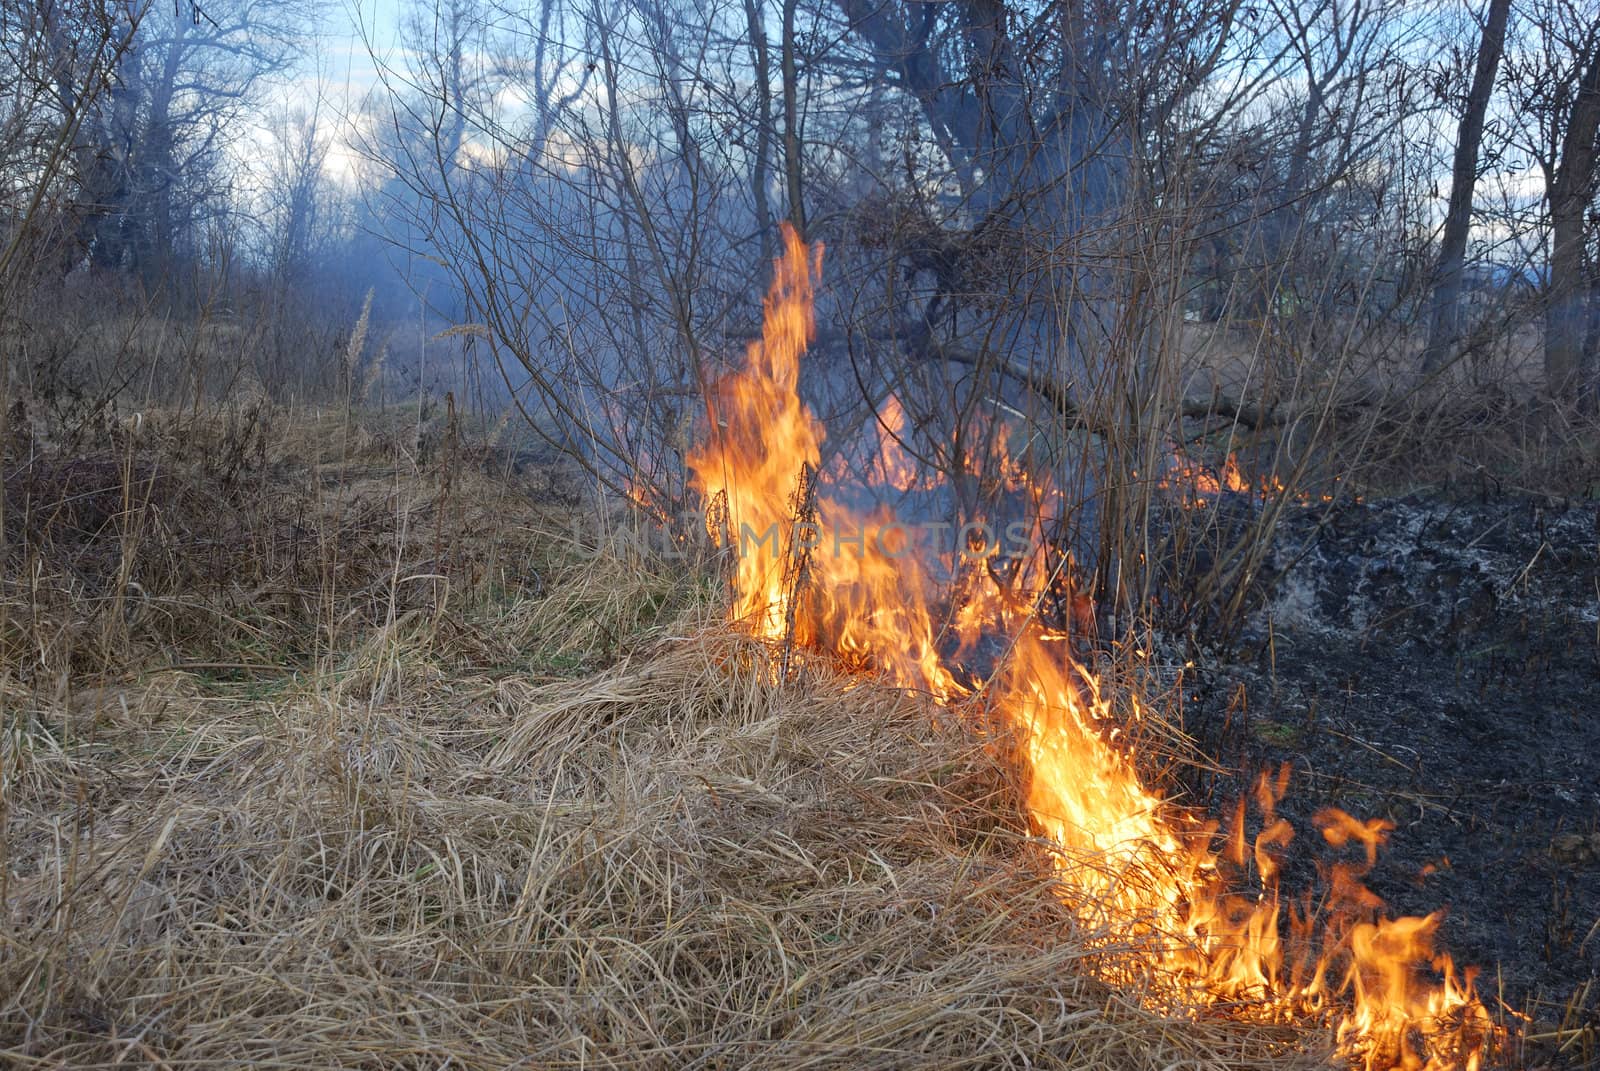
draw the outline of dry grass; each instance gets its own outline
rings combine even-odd
[[[230,1061],[292,1066],[1049,1066],[1143,1068],[1265,1064],[1278,1046],[1262,1031],[1166,1022],[1095,982],[1036,855],[1010,823],[1017,810],[998,764],[900,695],[815,672],[804,685],[772,686],[766,652],[716,631],[676,640],[580,683],[415,673],[402,701],[376,705],[345,681],[311,681],[271,700],[229,700],[180,677],[129,689],[104,706],[83,743],[11,754],[9,867],[0,1038],[18,1064],[213,1066]],[[32,712],[40,723],[73,717],[52,708]]]
[[[431,466],[394,460],[383,435],[336,421],[276,426],[238,495],[273,502],[243,517],[220,566],[195,567],[183,540],[206,528],[192,492],[198,461],[176,446],[116,444],[126,472],[148,463],[174,475],[174,490],[145,495],[92,538],[65,528],[17,529],[35,581],[7,580],[0,781],[0,1062],[9,1066],[552,1067],[1288,1067],[1316,1062],[1304,1040],[1271,1028],[1164,1018],[1095,979],[1106,936],[1075,931],[1041,850],[1025,833],[1013,770],[972,727],[934,718],[920,700],[814,664],[777,683],[770,651],[721,628],[704,574],[651,561],[622,544],[596,560],[576,555],[547,507],[441,449]],[[110,616],[99,588],[133,570],[150,612]],[[271,540],[288,513],[315,534],[299,559]]]
[[[337,411],[290,414],[256,403],[200,416],[162,411],[101,422],[92,444],[53,441],[45,430],[31,429],[31,441],[14,443],[4,481],[9,568],[0,595],[0,661],[31,684],[47,688],[57,679],[197,664],[246,672],[292,662],[318,667],[368,639],[372,629],[419,615],[442,622],[489,599],[504,602],[539,589],[570,564],[565,507],[523,483],[500,478],[484,447],[469,445],[460,429],[438,417],[419,423],[413,413],[348,414]],[[597,649],[592,637],[576,636],[569,642],[585,656]]]
[[[1342,406],[1321,438],[1285,435],[1283,428],[1229,429],[1223,449],[1237,449],[1248,465],[1319,493],[1335,490],[1331,478],[1338,476],[1341,491],[1374,496],[1420,491],[1509,493],[1554,497],[1600,498],[1600,416],[1591,410],[1551,407],[1542,396],[1542,336],[1535,326],[1512,323],[1430,378],[1420,374],[1422,339],[1414,330],[1377,331],[1349,354],[1350,370],[1337,388]],[[1182,337],[1183,391],[1189,398],[1234,397],[1258,405],[1275,391],[1270,379],[1276,365],[1317,368],[1327,354],[1273,353],[1293,340],[1276,337],[1260,324],[1186,324]],[[1306,451],[1311,457],[1300,479],[1289,472]]]

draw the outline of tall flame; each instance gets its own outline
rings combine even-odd
[[[959,708],[982,702],[1013,731],[1028,779],[1026,802],[1034,827],[1054,845],[1063,900],[1079,917],[1102,931],[1149,944],[1163,979],[1150,998],[1185,1007],[1226,1005],[1231,1014],[1332,1025],[1340,1052],[1367,1070],[1477,1068],[1494,1027],[1472,984],[1432,942],[1441,917],[1389,918],[1363,881],[1389,828],[1330,810],[1316,816],[1325,840],[1334,848],[1360,844],[1365,862],[1335,864],[1329,904],[1319,912],[1282,903],[1277,884],[1280,853],[1294,834],[1273,809],[1287,788],[1287,769],[1259,781],[1254,796],[1261,829],[1250,843],[1242,801],[1219,847],[1216,823],[1202,823],[1142,783],[1133,758],[1114,742],[1114,712],[1095,678],[1074,659],[1069,639],[1044,627],[1015,576],[1003,589],[993,570],[956,571],[957,583],[937,583],[885,509],[857,509],[822,490],[816,478],[824,431],[797,394],[799,359],[814,336],[813,296],[822,256],[785,227],[784,248],[765,307],[764,338],[748,347],[745,368],[721,381],[708,399],[712,434],[688,459],[697,489],[711,507],[710,526],[736,549],[733,616],[757,635],[812,645]],[[878,453],[865,478],[904,490],[920,478],[901,444],[904,413],[897,402],[886,408]],[[940,651],[969,652],[981,635],[1005,636],[1009,650],[980,693]],[[1261,889],[1252,895],[1231,887],[1253,864]],[[956,545],[948,558],[982,561],[987,549]],[[1047,509],[1053,489],[1036,486],[1036,520]],[[1022,567],[1038,580],[1049,564],[1037,556]],[[1223,473],[1223,486],[1243,485],[1234,467]],[[1002,457],[1008,479],[1021,479],[1018,466]]]

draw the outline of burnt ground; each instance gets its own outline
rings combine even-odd
[[[1295,569],[1278,578],[1240,645],[1190,678],[1183,721],[1208,752],[1235,768],[1261,770],[1289,760],[1294,770],[1289,796],[1280,808],[1298,831],[1295,866],[1306,876],[1312,854],[1328,855],[1310,820],[1317,808],[1332,805],[1362,817],[1386,816],[1396,827],[1368,883],[1398,913],[1419,914],[1448,904],[1441,940],[1459,961],[1483,966],[1481,990],[1552,1024],[1563,1021],[1562,1004],[1600,977],[1600,513],[1594,502],[1412,497],[1350,505],[1323,522],[1309,514],[1286,520],[1279,537],[1280,561],[1305,552]],[[1241,777],[1193,786],[1213,799],[1239,791]],[[1597,983],[1581,1021],[1596,1023]],[[1568,1064],[1595,1057],[1568,1046]]]

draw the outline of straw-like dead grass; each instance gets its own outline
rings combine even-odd
[[[593,560],[561,555],[562,536],[528,527],[517,547],[541,574],[509,591],[484,570],[476,587],[363,617],[344,609],[339,641],[294,661],[289,646],[259,652],[279,666],[225,674],[146,659],[136,669],[42,682],[38,673],[0,675],[4,738],[0,753],[0,1063],[17,1066],[540,1067],[872,1067],[1277,1068],[1307,1063],[1298,1038],[1271,1028],[1164,1018],[1095,979],[1105,936],[1077,933],[1056,895],[1048,862],[1026,833],[1013,770],[969,727],[938,717],[919,699],[813,663],[779,682],[773,652],[717,625],[704,581],[620,550]],[[388,512],[408,533],[380,557],[405,563],[476,522],[431,527],[403,509]],[[437,496],[436,473],[413,478]]]
[[[1164,1021],[1093,980],[1043,867],[1017,828],[1018,807],[1004,770],[958,728],[937,729],[916,701],[813,668],[800,683],[774,685],[767,651],[716,630],[674,640],[587,680],[543,684],[481,676],[417,681],[402,700],[378,705],[328,681],[311,680],[276,698],[251,701],[201,695],[192,678],[164,678],[117,696],[96,717],[91,744],[11,753],[9,866],[0,1024],[5,1056],[23,1065],[142,1063],[212,1067],[230,1061],[300,1067],[468,1066],[1064,1066],[1120,1069],[1250,1065],[1274,1055],[1270,1037],[1236,1028]],[[40,708],[34,718],[47,725],[71,713]]]

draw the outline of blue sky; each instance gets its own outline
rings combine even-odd
[[[329,13],[324,24],[323,74],[331,84],[365,88],[374,83],[376,72],[369,48],[381,57],[397,49],[400,22],[404,11],[404,0],[341,0]]]

